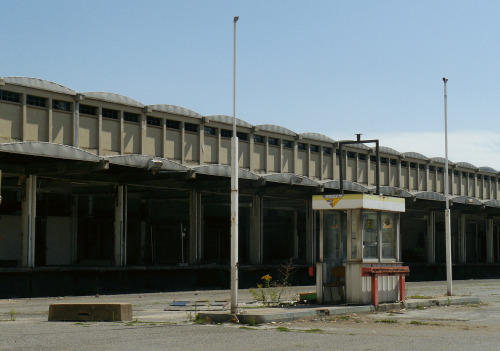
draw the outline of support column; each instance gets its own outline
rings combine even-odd
[[[114,251],[114,260],[115,266],[123,266],[124,262],[124,238],[123,234],[124,220],[123,216],[124,210],[124,186],[120,185],[116,187],[115,200],[115,206],[114,211],[115,215],[114,228],[114,236],[115,240]]]
[[[487,227],[486,236],[486,247],[487,263],[493,263],[494,261],[494,242],[493,238],[494,228],[494,223],[493,219],[487,219],[487,224],[486,229]]]
[[[293,259],[298,261],[299,257],[299,243],[298,228],[297,230],[298,224],[298,215],[297,210],[294,210],[293,215]]]
[[[316,243],[314,229],[314,213],[312,209],[312,199],[307,199],[306,220],[306,264],[313,265],[315,264],[316,257],[315,256],[315,251]]]
[[[460,217],[460,228],[458,234],[459,234],[458,239],[458,248],[459,254],[458,259],[459,263],[466,263],[466,215],[461,214]]]
[[[202,256],[202,249],[201,226],[202,221],[201,200],[201,193],[193,188],[190,193],[189,206],[189,254],[188,252],[189,260],[189,264],[193,265],[199,263]]]
[[[250,223],[250,229],[249,252],[250,264],[262,264],[262,251],[263,233],[262,226],[263,228],[262,213],[262,197],[256,193],[252,198],[252,203]]]
[[[71,249],[70,256],[70,261],[73,265],[77,263],[77,251],[78,245],[77,247],[78,237],[78,195],[73,195],[72,198],[72,227],[70,245]]]
[[[435,264],[435,212],[431,211],[428,216],[427,225],[427,263],[431,264]]]
[[[35,266],[35,230],[36,208],[36,176],[31,175],[25,179],[23,192],[22,207],[22,266],[32,268]]]

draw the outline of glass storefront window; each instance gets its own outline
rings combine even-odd
[[[350,220],[351,224],[350,237],[350,260],[355,260],[359,259],[359,242],[358,235],[360,235],[359,214],[360,210],[351,210]]]
[[[362,212],[362,220],[364,232],[363,243],[363,258],[368,259],[378,259],[378,217],[376,212]]]
[[[395,213],[382,212],[381,216],[382,224],[382,259],[396,259],[396,244],[397,222],[397,218]]]
[[[328,260],[336,260],[340,261],[342,257],[341,254],[341,226],[340,213],[337,211],[324,211],[323,218],[324,248],[324,258]]]

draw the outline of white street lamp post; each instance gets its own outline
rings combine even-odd
[[[451,218],[449,206],[449,190],[448,167],[448,151],[447,128],[447,92],[446,88],[448,79],[443,77],[444,87],[444,110],[445,132],[445,179],[444,183],[445,191],[446,204],[445,215],[445,228],[446,250],[446,260],[447,282],[447,295],[450,296],[452,295],[452,275],[451,240]]]
[[[236,16],[234,19],[234,44],[233,67],[233,124],[232,147],[231,170],[231,258],[230,262],[231,266],[231,270],[230,274],[231,280],[231,313],[236,314],[238,311],[238,141],[236,127],[236,46],[236,23],[240,17]]]

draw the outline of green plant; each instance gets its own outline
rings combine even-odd
[[[290,260],[280,266],[278,272],[280,276],[280,279],[276,281],[271,281],[274,279],[268,274],[267,274],[260,278],[265,282],[262,284],[257,284],[257,289],[250,288],[250,291],[254,297],[257,301],[261,301],[264,305],[271,306],[279,306],[282,301],[282,298],[286,287],[290,286],[290,279],[296,269],[293,265],[292,258]]]
[[[16,313],[14,309],[11,309],[10,312],[10,319],[11,321],[15,321],[16,319]]]
[[[255,320],[255,316],[251,316],[249,325],[251,326],[255,326],[256,324]]]
[[[276,330],[283,332],[290,332],[290,329],[286,327],[277,327]]]
[[[411,295],[413,296],[408,296],[407,299],[428,299],[432,298],[431,296],[419,295]]]
[[[384,323],[393,324],[397,323],[397,320],[391,319],[384,319],[380,320],[377,320],[376,323]]]
[[[418,321],[413,320],[408,324],[417,325],[428,325],[429,323]]]
[[[323,330],[318,328],[314,328],[316,329],[312,329],[304,330],[304,332],[309,333],[316,333],[323,332]]]

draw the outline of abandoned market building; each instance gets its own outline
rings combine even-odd
[[[2,200],[0,207],[0,296],[27,296],[151,289],[172,289],[202,287],[227,287],[229,283],[230,225],[230,146],[233,118],[221,115],[204,116],[183,107],[161,104],[147,106],[128,97],[108,92],[79,92],[46,80],[22,77],[0,77],[0,188]],[[349,193],[372,193],[375,187],[377,158],[373,147],[361,143],[344,146],[340,156],[339,142],[319,133],[297,133],[278,125],[256,125],[237,119],[239,146],[239,258],[241,286],[257,284],[261,273],[268,272],[289,259],[298,267],[297,279],[311,284],[314,278],[307,277],[308,267],[314,266],[318,256],[318,232],[321,222],[311,205],[313,194],[339,194],[341,159],[343,163],[343,189]],[[416,152],[401,152],[381,146],[379,162],[380,193],[406,199],[406,212],[400,216],[401,245],[397,257],[411,268],[410,279],[441,279],[445,278],[444,197],[444,159],[427,157]],[[500,176],[497,170],[461,162],[449,162],[449,191],[452,207],[452,254],[454,278],[498,276],[500,264]],[[324,257],[340,265],[345,257],[345,219],[341,215]]]

